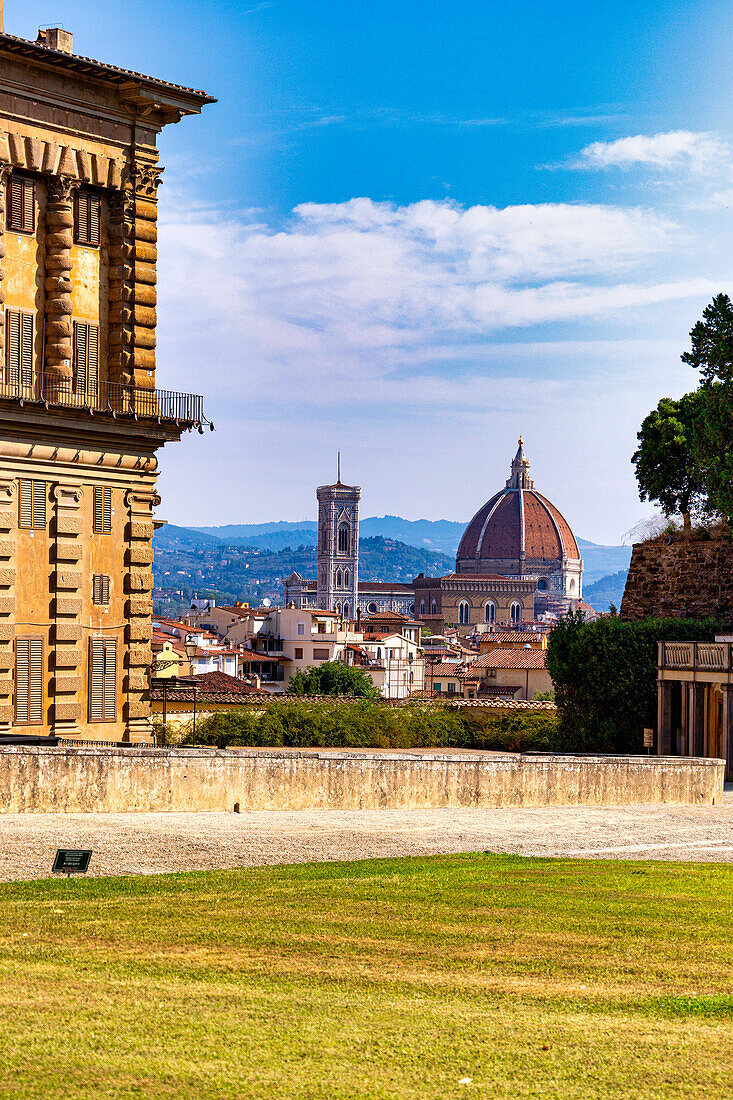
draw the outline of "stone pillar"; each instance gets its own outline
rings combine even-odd
[[[109,377],[111,382],[142,389],[155,389],[156,308],[157,302],[157,193],[162,169],[152,164],[135,164],[123,189],[110,199],[110,246],[109,294],[110,298]]]
[[[723,684],[721,687],[723,695],[722,745],[721,749],[722,757],[726,761],[725,781],[733,781],[733,684]]]
[[[16,554],[17,506],[17,481],[4,478],[0,480],[0,733],[10,733],[14,720],[14,665]]]
[[[5,232],[6,222],[6,209],[8,186],[11,170],[9,165],[0,164],[0,264],[6,255],[6,248],[1,239]],[[0,266],[0,364],[5,364],[5,328],[4,319],[2,315],[6,298],[6,292],[3,285],[5,278],[5,270]]]
[[[704,749],[705,739],[705,683],[690,683],[690,697],[688,714],[689,718],[689,734],[687,744],[687,755],[701,757],[705,755]]]
[[[79,486],[56,484],[52,491],[55,507],[53,541],[54,564],[53,585],[54,591],[52,639],[53,651],[53,703],[52,734],[62,737],[73,736],[79,732],[78,722],[81,717],[82,671],[84,667],[81,624],[83,572],[80,567],[82,552],[81,537],[83,529],[83,520],[80,509],[83,491]]]
[[[152,657],[151,644],[152,589],[153,585],[152,563],[153,559],[152,540],[154,532],[152,509],[160,503],[160,498],[152,489],[128,490],[125,501],[128,512],[126,562],[126,645],[124,690],[126,694],[126,739],[132,741],[150,738],[151,730],[151,714],[149,696],[149,680]]]
[[[672,751],[671,706],[671,694],[672,686],[670,682],[662,679],[657,679],[658,695],[657,740],[657,755],[670,755]]]
[[[45,288],[46,292],[44,391],[52,400],[71,391],[73,364],[72,336],[73,332],[71,294],[72,247],[74,219],[73,201],[78,182],[66,177],[47,177]]]

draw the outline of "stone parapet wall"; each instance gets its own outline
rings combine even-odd
[[[650,616],[703,618],[714,617],[723,622],[733,621],[733,545],[718,535],[710,538],[667,536],[634,545],[630,567],[621,607],[621,617],[628,621]]]
[[[124,812],[328,809],[347,810],[564,805],[624,805],[657,803],[703,805],[719,804],[723,795],[723,761],[702,758],[523,755],[470,752],[396,752],[257,749],[253,750],[68,748],[4,746],[0,750],[0,812]]]

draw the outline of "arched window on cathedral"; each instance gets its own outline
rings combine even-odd
[[[349,528],[346,523],[339,524],[338,533],[338,552],[343,553],[349,553],[350,547],[350,537]]]
[[[572,578],[570,580],[569,586],[569,590],[571,594],[574,594],[576,589],[575,580],[576,579]]]
[[[431,605],[431,614],[435,615],[436,613],[437,615],[437,603],[435,599],[433,599]]]
[[[522,609],[520,604],[517,602],[512,602],[510,610],[510,620],[512,624],[519,624],[521,621],[521,613]]]
[[[367,605],[367,610],[369,614],[375,614],[378,610],[377,604],[372,601]]]
[[[464,600],[459,603],[459,624],[469,624],[470,606],[468,602]]]
[[[494,602],[490,600],[485,604],[485,622],[491,624],[495,623],[496,615],[496,608]]]
[[[425,614],[425,601],[421,599],[420,606],[420,614],[423,615]]]
[[[343,583],[343,579],[341,570],[339,569],[336,573],[336,578],[335,583],[337,588],[341,588]]]
[[[347,568],[344,572],[344,588],[348,588],[350,584],[350,573]]]
[[[350,611],[350,605],[348,601],[345,601],[343,605],[343,617],[348,619]]]
[[[548,585],[547,579],[543,577],[538,582],[538,590],[542,592],[547,591]]]

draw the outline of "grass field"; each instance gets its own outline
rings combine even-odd
[[[666,1098],[733,1097],[733,866],[528,859],[479,855],[308,865],[165,876],[24,883],[0,886],[0,1097],[52,1100],[93,1097],[218,1098],[384,1098],[432,1100],[449,1097]]]

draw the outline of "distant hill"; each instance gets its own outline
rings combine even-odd
[[[608,611],[611,605],[620,610],[628,570],[621,570],[609,576],[605,576],[591,584],[583,586],[583,599],[597,611]]]
[[[437,551],[450,557],[452,570],[455,557],[466,523],[443,520],[408,520],[396,516],[386,515],[382,517],[368,517],[360,521],[361,538],[380,537],[394,540],[422,550]],[[190,530],[219,540],[228,545],[237,544],[272,550],[316,544],[317,525],[315,521],[303,520],[295,522],[281,521],[259,524],[234,524],[217,527],[190,528]],[[584,561],[584,582],[590,583],[623,569],[628,569],[632,548],[625,546],[604,546],[579,538],[578,542]]]

